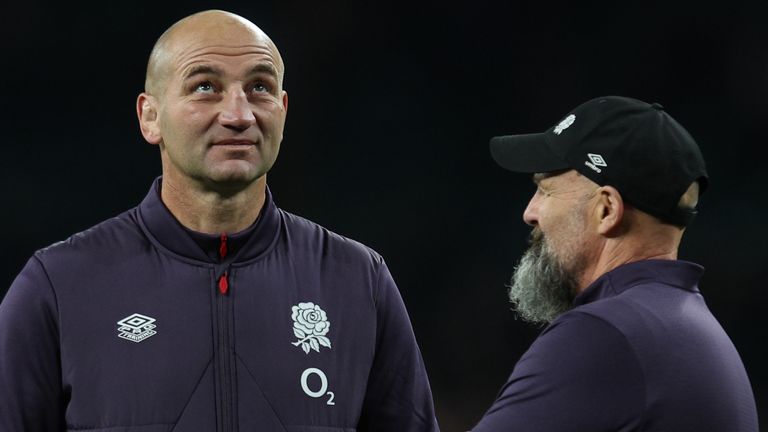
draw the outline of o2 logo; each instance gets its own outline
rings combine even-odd
[[[328,380],[324,372],[317,368],[308,368],[302,372],[300,381],[303,391],[309,396],[313,398],[319,398],[325,396],[329,397],[325,404],[329,405],[335,405],[334,398],[334,394],[332,391],[328,391]],[[320,388],[316,390],[311,390],[308,382],[310,375],[316,375],[320,381]]]

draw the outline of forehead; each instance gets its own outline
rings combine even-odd
[[[176,78],[182,77],[192,68],[205,64],[213,63],[220,68],[225,68],[229,71],[252,70],[256,64],[263,64],[274,70],[278,75],[282,75],[283,67],[280,55],[272,41],[256,27],[229,20],[222,21],[218,20],[213,22],[191,23],[181,26],[173,31],[163,49],[167,71]]]
[[[545,173],[535,173],[532,178],[533,182],[537,184],[556,184],[568,182],[573,181],[577,175],[574,170],[570,170],[566,171],[560,171]]]
[[[267,41],[258,39],[230,41],[209,38],[189,40],[184,43],[180,43],[173,52],[170,63],[172,73],[184,75],[187,70],[202,63],[219,63],[224,66],[241,67],[251,69],[256,63],[263,63],[271,65],[276,72],[282,69],[277,51]]]
[[[532,179],[535,184],[542,187],[551,188],[556,188],[567,187],[570,189],[577,189],[590,188],[597,185],[587,178],[583,176],[574,170],[569,170],[565,171],[562,171],[550,173],[538,173],[534,174]]]

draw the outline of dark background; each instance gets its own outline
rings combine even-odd
[[[660,103],[697,138],[707,160],[712,183],[700,206],[701,212],[684,239],[680,255],[707,267],[701,286],[709,305],[739,349],[751,378],[762,420],[768,419],[768,360],[760,332],[768,326],[766,192],[764,151],[768,113],[768,2],[516,2],[336,2],[332,1],[218,2],[113,2],[99,6],[29,0],[6,6],[0,19],[2,47],[2,148],[3,246],[1,296],[32,252],[138,204],[160,169],[157,148],[142,141],[134,112],[135,96],[142,90],[146,59],[156,38],[172,23],[190,13],[214,7],[240,13],[264,29],[279,46],[287,67],[285,86],[291,98],[283,148],[268,181],[280,206],[373,247],[386,258],[409,310],[431,380],[440,423],[444,431],[467,430],[479,419],[539,329],[518,321],[509,309],[504,286],[526,244],[529,229],[520,218],[533,189],[529,178],[501,171],[488,156],[487,141],[496,134],[544,131],[584,100],[613,93]]]

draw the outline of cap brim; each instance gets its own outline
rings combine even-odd
[[[549,150],[549,146],[546,140],[545,132],[533,134],[513,135],[493,137],[490,141],[490,151],[493,158],[501,167],[511,171],[523,173],[544,173],[562,170],[570,168],[568,164]]]

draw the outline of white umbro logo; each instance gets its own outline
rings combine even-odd
[[[553,132],[557,135],[559,135],[566,129],[574,123],[576,117],[574,114],[570,114],[555,127]]]
[[[587,156],[589,159],[589,161],[585,161],[585,165],[589,167],[598,173],[602,171],[598,166],[603,167],[607,167],[607,164],[604,159],[601,155],[597,154],[588,153]]]
[[[156,320],[150,317],[136,313],[122,319],[117,322],[118,328],[118,337],[137,343],[142,341],[158,333],[154,330],[157,326],[154,324]]]
[[[601,155],[597,154],[588,153],[587,155],[591,162],[595,165],[600,166],[607,167],[607,164]]]

